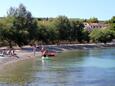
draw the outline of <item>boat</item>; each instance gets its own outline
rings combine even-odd
[[[47,56],[53,57],[51,56],[56,56],[56,52],[54,51],[49,51],[46,53],[46,57]]]

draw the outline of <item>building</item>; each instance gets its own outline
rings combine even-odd
[[[84,27],[85,25],[84,29],[86,29],[88,31],[92,31],[94,29],[103,29],[107,28],[108,25],[103,23],[84,23]]]

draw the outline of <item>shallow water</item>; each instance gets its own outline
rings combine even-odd
[[[115,48],[110,48],[106,49],[98,49],[80,50],[67,52],[61,53],[58,54],[57,57],[52,57],[51,60],[41,60],[40,56],[35,58],[37,59],[33,59],[25,61],[18,62],[14,64],[7,65],[5,68],[0,71],[0,86],[115,86]]]

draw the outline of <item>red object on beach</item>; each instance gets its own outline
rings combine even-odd
[[[56,52],[52,51],[50,51],[46,53],[46,55],[51,56],[56,56]]]

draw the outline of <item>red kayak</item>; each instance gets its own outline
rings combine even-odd
[[[46,55],[51,56],[56,56],[56,52],[52,51],[48,51],[46,54]]]

